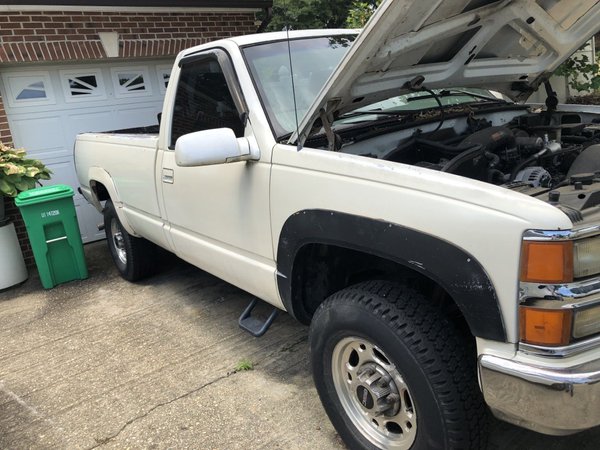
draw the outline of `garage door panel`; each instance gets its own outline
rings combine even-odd
[[[157,125],[158,123],[157,115],[162,111],[162,104],[145,104],[147,105],[137,106],[134,108],[123,108],[115,112],[117,119],[123,126],[120,128],[129,128],[147,126]]]
[[[60,116],[53,115],[46,117],[42,116],[13,119],[9,121],[17,146],[25,148],[30,156],[37,158],[44,159],[62,157],[69,157],[69,153],[65,148],[65,137],[63,133],[63,128]]]
[[[102,239],[105,237],[105,231],[98,231],[98,225],[103,222],[103,218],[101,214],[82,197],[74,199],[74,202],[77,214],[78,222],[83,242],[90,242]]]
[[[48,185],[57,184],[55,180],[60,179],[60,184],[68,184],[76,190],[78,186],[77,178],[72,160],[73,159],[69,159],[60,161],[46,161],[45,163],[48,168],[53,171],[52,179],[43,181],[43,183]],[[81,195],[76,192],[76,195]]]
[[[82,112],[67,114],[66,118],[66,122],[68,129],[68,135],[73,142],[77,134],[85,132],[100,132],[114,129],[115,120],[114,115],[114,111],[111,109],[100,111]]]
[[[68,184],[77,192],[74,199],[83,241],[88,242],[103,238],[105,233],[97,231],[97,225],[102,219],[101,215],[77,193],[78,183],[73,164],[73,147],[76,134],[83,132],[99,132],[158,124],[157,114],[161,112],[164,90],[156,88],[166,67],[172,66],[170,61],[161,60],[153,62],[148,61],[143,64],[123,61],[110,64],[104,62],[100,68],[97,64],[46,66],[41,70],[32,67],[23,71],[23,67],[0,68],[0,92],[3,98],[13,139],[16,146],[25,148],[30,156],[42,160],[54,173],[52,179],[44,184]],[[140,94],[141,79],[145,87]]]

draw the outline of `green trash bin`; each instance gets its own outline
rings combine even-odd
[[[43,287],[49,289],[59,284],[73,280],[84,279],[88,277],[88,273],[78,224],[73,199],[74,192],[70,186],[62,185],[56,185],[37,188],[20,193],[15,200],[15,204],[19,207],[24,220]]]

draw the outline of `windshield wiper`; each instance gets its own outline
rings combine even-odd
[[[346,113],[339,116],[336,120],[355,117],[362,116],[371,115],[392,116],[396,116],[403,115],[407,113],[406,111],[385,111],[378,109],[380,110],[357,110]]]
[[[497,103],[505,104],[509,103],[502,99],[460,90],[449,90],[445,89],[440,91],[435,95],[429,94],[406,98],[406,102],[411,102],[434,98],[437,96],[439,98],[454,96],[463,96],[481,100],[485,100],[486,103],[491,104],[499,104]],[[371,110],[357,110],[349,112],[338,117],[338,119],[343,119],[356,117],[373,115],[388,116],[395,116],[406,115],[415,112],[415,110],[392,110],[384,111],[380,109],[375,109]],[[455,106],[459,106],[461,104],[468,104],[473,102],[461,102]],[[451,105],[443,105],[446,106],[453,106]]]
[[[453,90],[445,90],[441,91],[442,96],[460,95],[469,96],[475,98],[493,102],[496,103],[498,102],[503,103],[509,103],[505,100],[492,96],[488,96],[467,91],[459,90],[451,89]]]
[[[489,103],[502,103],[504,104],[509,103],[505,100],[494,97],[487,96],[466,91],[458,90],[442,90],[437,93],[437,96],[441,98],[452,96],[466,96],[478,99],[484,100]],[[433,98],[436,96],[429,94],[424,95],[406,98],[406,102],[412,102],[427,99]]]

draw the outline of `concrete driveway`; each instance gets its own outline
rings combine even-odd
[[[23,286],[0,293],[0,448],[78,448],[191,448],[214,449],[258,448],[281,449],[329,449],[344,448],[321,407],[311,379],[308,358],[307,328],[296,323],[288,315],[281,315],[263,338],[255,339],[237,327],[237,318],[250,299],[248,294],[176,259],[164,262],[165,268],[160,274],[142,283],[128,283],[118,276],[103,242],[85,246],[91,279],[63,285],[45,292],[34,275]],[[596,430],[566,438],[547,437],[494,422],[489,449],[597,449],[600,445],[600,431]],[[241,361],[252,362],[254,370],[235,371]]]

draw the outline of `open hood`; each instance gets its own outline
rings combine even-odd
[[[289,142],[303,144],[319,117],[318,128],[332,122],[335,116],[368,104],[421,88],[477,87],[498,91],[517,101],[524,100],[566,59],[600,30],[600,0],[384,0],[325,85],[299,126],[299,132],[292,135]]]

